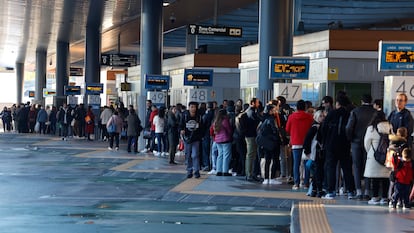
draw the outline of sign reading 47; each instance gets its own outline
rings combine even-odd
[[[302,86],[301,84],[293,83],[274,83],[274,95],[275,99],[277,96],[282,96],[286,98],[286,101],[291,102],[300,100],[302,97]]]

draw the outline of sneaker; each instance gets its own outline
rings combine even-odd
[[[152,154],[156,157],[158,157],[162,154],[159,152],[155,152]]]
[[[292,188],[292,190],[298,190],[299,189],[299,185],[293,185]]]
[[[281,181],[274,179],[270,179],[269,183],[272,184],[276,185],[280,185],[283,183]]]
[[[141,153],[147,153],[148,151],[148,149],[146,148],[142,150]]]
[[[341,187],[339,190],[339,195],[341,196],[345,195],[344,188],[345,187]]]
[[[335,198],[336,194],[334,193],[328,193],[324,196],[322,196],[322,200],[323,199],[331,200]]]
[[[267,185],[269,184],[269,179],[263,179],[265,180],[261,183]]]
[[[215,169],[212,169],[212,170],[208,172],[208,174],[213,175],[215,175],[217,173]]]
[[[378,203],[381,205],[386,205],[388,203],[388,199],[386,198],[381,198],[380,202]]]
[[[162,152],[161,155],[161,157],[166,157],[166,156],[165,152]]]
[[[118,151],[119,149],[119,147],[116,147],[115,150]]]
[[[379,198],[373,197],[368,201],[369,206],[370,205],[376,205],[380,204],[380,202]]]
[[[108,150],[112,150],[112,147],[108,147]]]
[[[410,210],[411,209],[410,206],[406,206],[404,205],[402,209],[405,210]]]
[[[200,178],[200,173],[199,172],[195,172],[194,177],[196,178]]]

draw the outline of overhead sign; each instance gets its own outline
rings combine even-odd
[[[202,89],[196,88],[198,89],[189,89],[187,95],[187,102],[196,102],[201,103],[206,102],[208,101],[207,96],[208,98],[208,93],[207,89]]]
[[[101,56],[101,64],[104,65],[108,66],[127,67],[136,66],[137,64],[137,57],[136,55],[118,54],[104,54],[102,55]]]
[[[83,76],[83,68],[74,67],[70,67],[70,76]]]
[[[275,99],[278,96],[284,96],[287,102],[294,102],[299,100],[302,99],[302,84],[298,83],[274,83],[273,91]]]
[[[414,71],[414,42],[393,42],[379,41],[379,46],[378,71]]]
[[[211,69],[185,69],[184,74],[184,85],[187,86],[212,86],[213,82],[213,70]]]
[[[238,37],[242,37],[242,28],[238,27],[217,26],[208,26],[191,24],[189,25],[188,26],[188,34],[195,35],[202,35],[221,36]]]
[[[64,95],[68,95],[66,96],[73,95],[80,95],[81,93],[81,87],[79,86],[65,86],[64,89]]]
[[[121,91],[131,91],[131,83],[123,82],[125,83],[121,83]]]
[[[103,84],[101,83],[94,83],[96,84],[91,83],[90,84],[86,84],[85,93],[85,94],[90,95],[98,95],[103,93]]]
[[[169,86],[170,76],[164,75],[148,75],[148,73],[145,77],[145,89],[152,90],[168,90],[169,88]]]
[[[43,88],[43,97],[56,96],[56,90],[53,89],[49,89]]]
[[[308,79],[309,75],[309,57],[269,57],[269,66],[270,70],[269,73],[271,79]]]

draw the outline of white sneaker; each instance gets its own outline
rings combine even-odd
[[[278,180],[274,179],[270,179],[269,183],[271,184],[278,185],[282,184],[282,182]]]
[[[379,202],[380,205],[384,205],[388,204],[388,199],[386,198],[381,198],[381,200]]]
[[[162,152],[161,155],[161,157],[166,157],[166,153],[164,152]]]
[[[169,152],[164,152],[165,156],[169,156]]]
[[[215,175],[217,173],[216,170],[212,169],[212,170],[208,172],[208,174],[213,175]]]
[[[108,150],[112,150],[112,147],[108,147]]]
[[[158,157],[162,154],[159,152],[155,152],[154,150],[154,153],[153,153],[155,157]]]
[[[118,151],[119,149],[119,147],[116,147],[115,150]]]
[[[380,204],[380,202],[379,198],[373,197],[368,201],[369,206],[370,205],[375,205]]]
[[[269,179],[263,179],[265,180],[261,183],[266,185],[269,184]]]
[[[142,150],[141,153],[147,153],[148,151],[148,149],[146,148]]]

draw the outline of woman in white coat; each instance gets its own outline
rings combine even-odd
[[[385,134],[390,134],[392,131],[392,126],[387,120],[384,113],[382,111],[378,111],[375,117],[367,128],[366,133],[364,139],[364,146],[367,153],[367,158],[365,167],[364,176],[368,178],[372,184],[372,198],[368,202],[368,204],[388,204],[388,194],[389,178],[390,170],[386,167],[375,160],[374,155],[374,149],[376,150],[378,146],[380,138],[380,133]],[[381,199],[379,193],[380,185],[381,187]]]

